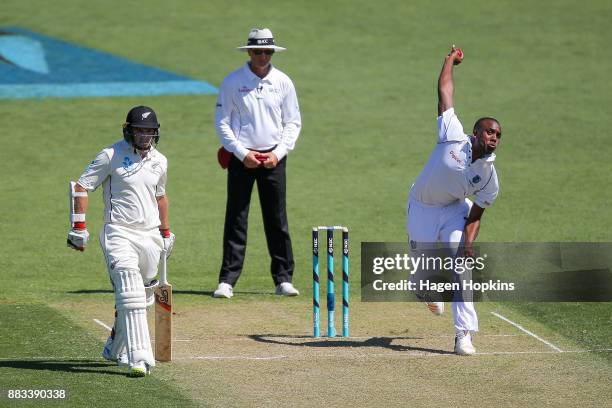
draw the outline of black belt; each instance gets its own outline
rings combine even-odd
[[[249,149],[250,151],[254,151],[260,153],[268,153],[273,151],[278,145],[276,145],[272,147],[272,148],[264,150]]]

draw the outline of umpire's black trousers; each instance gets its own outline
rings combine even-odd
[[[219,283],[224,282],[234,286],[242,271],[246,248],[247,238],[248,216],[253,185],[257,183],[268,249],[271,259],[271,271],[275,286],[283,282],[291,282],[294,269],[294,260],[288,226],[286,210],[286,157],[279,161],[277,166],[271,170],[261,167],[254,169],[247,169],[240,160],[233,155],[228,170],[226,215],[225,220],[223,244],[223,256],[219,279]]]

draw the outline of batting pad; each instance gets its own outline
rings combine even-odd
[[[115,316],[115,323],[113,327],[114,331],[114,335],[111,346],[110,353],[112,358],[117,359],[122,354],[127,353],[125,341],[123,335],[123,341],[117,333],[117,316]]]
[[[155,365],[148,328],[146,309],[146,300],[145,289],[142,278],[139,272],[135,270],[118,270],[112,273],[112,278],[115,289],[115,293],[117,314],[115,340],[112,349],[126,347],[130,365],[140,361],[143,361],[151,366]]]

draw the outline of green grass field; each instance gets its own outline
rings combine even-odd
[[[505,131],[496,163],[501,185],[499,200],[485,215],[479,240],[495,242],[612,241],[612,169],[607,125],[612,92],[612,57],[606,51],[612,37],[612,4],[602,0],[583,2],[388,1],[284,2],[273,0],[261,7],[251,2],[196,1],[92,2],[61,0],[54,2],[4,0],[0,12],[0,27],[20,27],[219,85],[224,76],[245,62],[245,55],[233,50],[244,42],[250,27],[269,26],[287,52],[275,55],[272,61],[294,80],[301,106],[303,131],[288,164],[288,211],[296,261],[295,283],[303,295],[290,299],[274,297],[258,201],[253,195],[246,266],[231,302],[212,299],[220,265],[225,196],[225,174],[215,162],[218,143],[213,121],[215,96],[179,96],[20,100],[0,100],[2,188],[0,222],[5,237],[0,255],[4,289],[0,293],[0,389],[66,389],[69,399],[56,405],[83,406],[310,406],[384,406],[468,404],[482,406],[606,406],[612,404],[612,303],[478,304],[482,330],[474,342],[480,354],[468,359],[452,355],[452,317],[433,318],[421,304],[359,303],[359,243],[363,241],[404,241],[406,192],[427,159],[435,141],[436,81],[444,54],[453,42],[465,50],[465,62],[456,69],[455,107],[466,128],[483,114],[498,117]],[[113,299],[97,239],[102,217],[101,192],[91,194],[88,227],[94,239],[85,254],[66,249],[68,180],[76,179],[97,152],[121,138],[120,127],[129,108],[137,104],[153,106],[162,124],[161,151],[170,159],[168,193],[177,245],[168,267],[174,290],[176,361],[158,366],[151,377],[134,380],[99,357],[107,332],[93,320],[112,323]],[[352,339],[311,340],[310,230],[313,225],[340,224],[351,227]],[[561,353],[491,314],[502,314],[565,352]],[[40,406],[51,401],[1,401],[0,406]]]

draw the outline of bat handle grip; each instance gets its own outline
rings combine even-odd
[[[162,250],[160,257],[159,271],[160,277],[160,284],[162,285],[166,285],[168,284],[167,277],[167,265],[166,267],[167,259],[167,254],[166,250]]]

